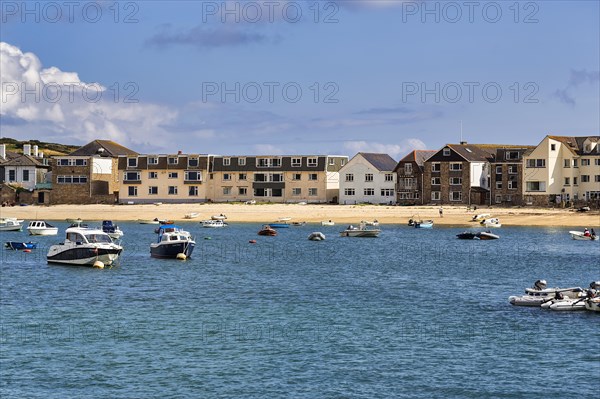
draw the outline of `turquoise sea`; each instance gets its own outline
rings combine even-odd
[[[30,253],[2,250],[0,270],[0,397],[4,399],[101,398],[483,398],[595,397],[600,389],[600,315],[592,312],[562,312],[510,306],[507,297],[521,293],[537,279],[546,279],[549,286],[588,286],[591,281],[600,279],[600,243],[570,240],[569,228],[536,228],[508,227],[495,230],[502,238],[495,241],[463,241],[454,237],[465,228],[440,227],[422,230],[397,225],[383,226],[380,238],[356,238],[338,237],[343,226],[324,227],[311,225],[280,230],[278,237],[258,237],[259,224],[236,224],[223,229],[204,229],[197,223],[180,224],[195,235],[197,243],[193,258],[186,261],[150,259],[149,252],[155,226],[121,222],[125,250],[118,267],[100,269],[45,264],[46,247],[62,240],[66,223],[58,223],[60,236],[32,238],[42,247]],[[29,240],[25,232],[3,233],[2,241]],[[324,242],[308,242],[307,235],[320,230],[328,236]]]

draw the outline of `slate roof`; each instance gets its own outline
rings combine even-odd
[[[100,154],[98,150],[103,149],[102,153],[106,156],[115,157],[122,155],[129,155],[134,156],[138,155],[138,153],[115,142],[110,140],[95,140],[87,144],[70,153],[69,156],[92,156]]]
[[[33,166],[37,168],[51,168],[47,165],[44,165],[31,156],[25,155],[21,155],[15,158],[10,159],[0,164],[3,166]]]
[[[549,138],[563,143],[573,154],[578,155],[584,155],[584,142],[588,139],[593,142],[597,142],[600,141],[600,136],[558,136],[548,135]]]
[[[367,153],[359,152],[359,154],[378,170],[381,171],[392,171],[397,167],[397,163],[392,157],[387,154],[377,153]]]

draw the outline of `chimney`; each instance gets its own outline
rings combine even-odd
[[[6,160],[6,145],[4,144],[0,144],[0,159],[4,160],[5,158]]]
[[[26,155],[31,155],[31,145],[29,144],[24,144],[23,147],[23,154]]]
[[[37,158],[39,156],[38,145],[34,145],[33,148],[33,156]]]
[[[44,152],[39,152],[38,154],[39,158],[43,158],[44,156]]]
[[[182,155],[182,150],[179,150],[177,154],[180,155]]]
[[[468,144],[467,141],[460,141],[460,145],[467,145]]]

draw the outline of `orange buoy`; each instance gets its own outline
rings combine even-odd
[[[24,249],[23,252],[27,253],[31,253],[32,252],[31,249]]]

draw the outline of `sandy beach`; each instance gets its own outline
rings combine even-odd
[[[470,220],[477,213],[487,213],[499,218],[504,226],[578,226],[598,229],[600,225],[600,211],[582,213],[566,209],[516,208],[485,207],[470,211],[464,206],[457,207],[444,206],[442,218],[439,214],[439,207],[431,206],[416,206],[412,207],[363,205],[277,204],[263,204],[253,205],[218,203],[204,204],[118,205],[73,205],[0,207],[0,217],[14,217],[26,220],[46,220],[63,221],[68,218],[80,218],[85,221],[109,220],[124,221],[150,220],[156,218],[177,221],[185,220],[184,215],[194,212],[200,214],[194,221],[208,219],[213,215],[225,214],[230,222],[245,222],[266,223],[273,222],[280,218],[290,218],[294,222],[318,223],[327,220],[331,220],[338,224],[357,223],[363,220],[377,220],[382,224],[406,224],[410,218],[425,219],[433,219],[437,225],[454,225],[475,226]]]

